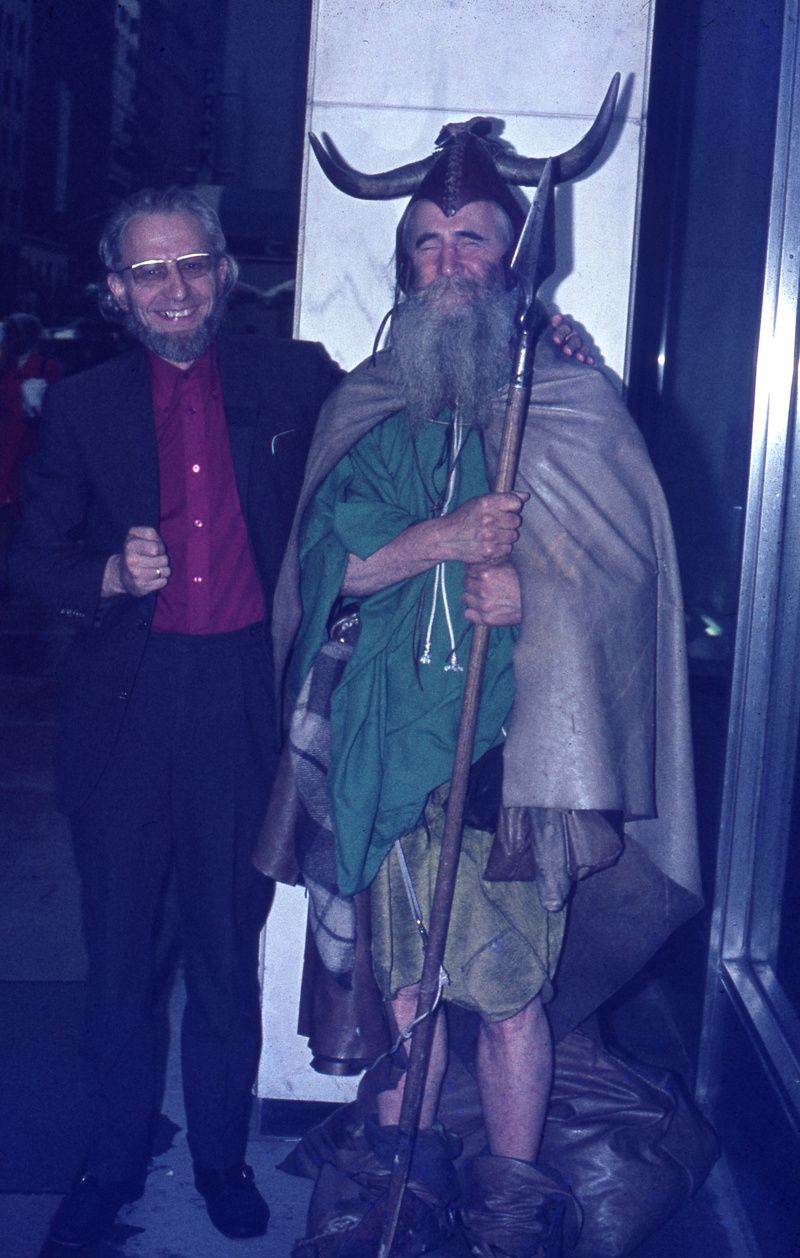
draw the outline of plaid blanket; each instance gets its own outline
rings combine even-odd
[[[320,957],[325,967],[343,987],[350,987],[355,953],[356,930],[354,898],[340,894],[337,883],[336,855],[327,786],[331,747],[330,732],[331,698],[352,653],[358,630],[357,616],[350,616],[337,622],[331,632],[331,639],[320,648],[296,702],[289,728],[289,746],[299,805],[295,836],[295,851],[309,897],[309,922]]]

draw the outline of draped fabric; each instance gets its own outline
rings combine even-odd
[[[446,563],[442,579],[432,569],[359,600],[360,635],[331,701],[329,796],[338,857],[339,891],[349,895],[369,885],[392,842],[416,826],[429,792],[450,778],[471,634],[461,603],[463,564]],[[300,542],[301,590],[305,612],[291,669],[290,688],[297,693],[325,637],[325,624],[340,590],[348,553],[365,559],[411,525],[431,517],[447,477],[451,424],[425,424],[412,444],[405,416],[399,413],[368,432],[326,478],[306,511]],[[511,629],[492,630],[475,746],[476,759],[498,741],[513,700],[512,652],[515,634]],[[470,432],[456,461],[451,508],[488,490],[479,434]],[[430,636],[430,663],[420,662]]]
[[[571,1029],[634,974],[669,935],[701,906],[697,848],[683,612],[668,510],[640,433],[610,382],[598,371],[565,361],[543,340],[538,347],[517,487],[530,492],[513,558],[522,586],[523,618],[514,653],[515,694],[504,756],[504,802],[508,805],[620,811],[625,821],[625,848],[618,862],[575,886],[550,1017],[556,1039]],[[276,592],[274,626],[277,678],[282,679],[301,618],[298,534],[306,507],[327,475],[367,432],[403,408],[392,374],[390,353],[380,353],[351,372],[323,409],[309,456],[300,506]],[[380,1001],[371,1025],[363,985],[315,1005],[317,982],[311,968],[305,982],[303,1028],[318,1059],[357,1059],[381,1041]],[[284,881],[298,880],[292,849],[292,784],[280,778],[256,854],[258,867]],[[501,397],[484,435],[488,478],[492,479],[505,413]]]
[[[565,361],[545,342],[539,342],[517,486],[532,493],[523,513],[522,535],[513,555],[522,586],[523,618],[514,658],[515,698],[504,761],[504,803],[619,810],[625,814],[627,830],[659,870],[700,904],[683,614],[678,573],[667,506],[641,436],[612,385],[601,372]],[[390,353],[380,353],[351,372],[323,408],[309,456],[298,514],[276,592],[274,630],[277,678],[282,679],[301,618],[298,534],[305,510],[324,478],[365,433],[402,408],[390,366]],[[502,428],[504,405],[500,398],[485,438],[490,482]]]

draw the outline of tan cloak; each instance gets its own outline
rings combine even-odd
[[[531,495],[524,509],[521,536],[513,555],[522,588],[523,620],[515,655],[515,701],[504,755],[504,802],[572,809],[612,809],[624,813],[626,845],[619,862],[576,885],[551,1014],[556,1037],[576,1025],[638,970],[668,935],[700,906],[683,614],[677,566],[666,503],[640,434],[609,381],[598,371],[566,361],[544,342],[539,345],[517,486]],[[403,407],[391,377],[388,352],[355,368],[324,406],[310,453],[299,508],[276,593],[273,623],[277,678],[282,678],[300,618],[297,534],[304,507],[327,473],[367,430]],[[322,986],[306,984],[300,1028],[319,1059],[370,1058],[384,1040],[377,1004],[359,981],[346,993],[322,977]],[[277,879],[294,883],[299,876],[291,848],[291,782],[280,778],[256,855],[257,866]],[[501,400],[484,435],[490,478],[497,454],[505,409]],[[370,969],[366,957],[357,971],[368,986]],[[339,1012],[360,1030],[340,1024]]]

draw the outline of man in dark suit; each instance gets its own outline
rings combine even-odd
[[[50,1237],[61,1244],[89,1244],[107,1232],[122,1204],[141,1195],[158,1102],[157,946],[168,886],[178,906],[187,990],[181,1049],[188,1138],[199,1190],[215,1226],[229,1238],[261,1235],[270,1213],[244,1160],[252,1084],[261,1047],[257,949],[271,885],[251,867],[251,852],[274,769],[276,741],[269,621],[273,588],[316,413],[339,373],[318,345],[216,337],[226,299],[237,275],[216,216],[191,189],[138,193],[113,214],[99,247],[108,274],[104,303],[140,344],[130,352],[62,383],[48,393],[39,446],[24,475],[22,524],[13,562],[16,587],[54,606],[78,628],[62,670],[63,692],[56,770],[58,802],[69,814],[82,887],[88,957],[88,1042],[96,1089],[95,1113],[84,1176],[56,1211]]]

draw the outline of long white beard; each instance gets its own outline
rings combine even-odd
[[[483,428],[488,422],[498,393],[508,380],[516,298],[513,293],[485,287],[470,280],[444,277],[406,298],[392,317],[391,339],[396,379],[402,393],[412,428],[435,418],[444,407],[456,405],[465,424]]]

